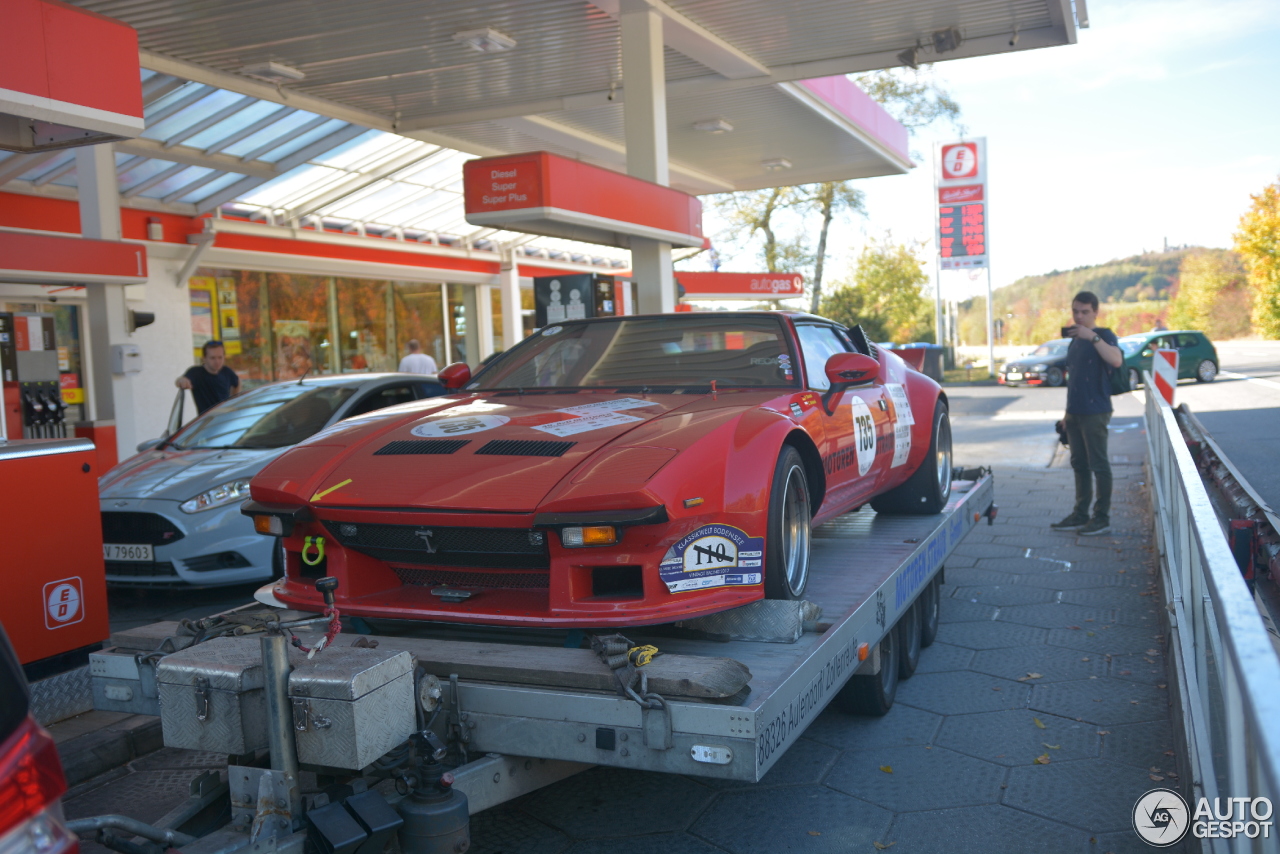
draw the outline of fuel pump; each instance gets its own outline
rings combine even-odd
[[[5,432],[10,439],[66,438],[65,416],[67,408],[62,399],[59,377],[58,353],[55,338],[55,323],[52,315],[37,313],[0,314],[0,384],[3,388]]]

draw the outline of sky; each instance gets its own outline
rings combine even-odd
[[[987,137],[992,286],[1001,287],[1024,276],[1100,263],[1171,245],[1229,246],[1234,228],[1255,194],[1280,174],[1280,0],[1088,0],[1091,28],[1080,30],[1075,45],[937,63],[934,76],[959,101],[968,135]],[[948,125],[918,130],[910,143],[919,166],[908,175],[860,180],[867,202],[867,217],[841,226],[834,238],[836,248],[828,262],[836,278],[846,274],[866,240],[890,232],[897,241],[925,241],[929,273],[934,276],[933,143],[957,139],[956,130]],[[959,300],[986,290],[986,272],[943,272],[943,298]],[[720,269],[753,269],[752,258],[732,257]]]

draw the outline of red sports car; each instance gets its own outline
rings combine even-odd
[[[801,599],[808,580],[811,527],[869,502],[879,512],[932,514],[942,510],[951,492],[951,433],[945,396],[937,383],[867,341],[861,330],[798,312],[731,312],[607,318],[565,322],[539,330],[472,377],[464,364],[452,365],[439,377],[454,393],[347,419],[293,448],[254,477],[245,510],[260,531],[285,538],[286,574],[273,588],[276,598],[291,607],[317,612],[324,606],[312,583],[324,575],[340,579],[336,602],[344,615],[546,627],[654,625],[732,608],[763,598]]]

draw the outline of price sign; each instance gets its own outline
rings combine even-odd
[[[986,147],[984,138],[941,145],[937,149],[936,174],[938,209],[937,225],[941,269],[979,268],[988,266],[989,206],[986,184]]]

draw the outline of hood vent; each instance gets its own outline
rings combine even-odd
[[[572,441],[506,440],[493,440],[476,451],[476,455],[499,455],[560,457],[577,443]]]
[[[452,454],[471,442],[470,440],[460,439],[426,439],[424,440],[406,440],[394,441],[377,450],[373,455],[445,455]]]

